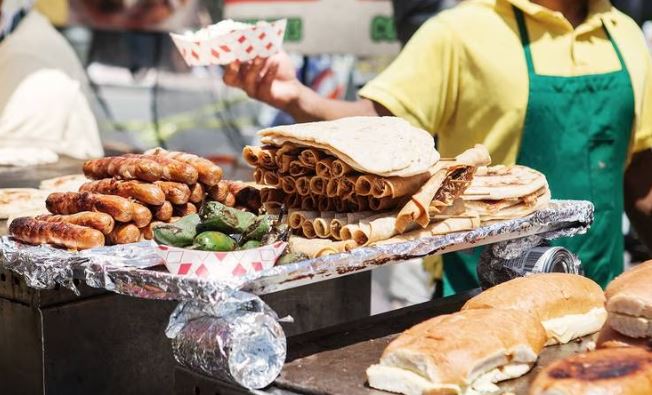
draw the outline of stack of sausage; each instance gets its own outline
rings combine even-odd
[[[49,243],[72,249],[85,249],[110,244],[124,244],[151,238],[153,225],[197,212],[208,191],[216,192],[222,176],[222,169],[208,160],[191,154],[168,151],[158,148],[141,155],[130,154],[118,157],[110,157],[84,162],[83,173],[92,180],[82,185],[78,192],[53,193],[48,196],[46,205],[50,215],[18,218],[10,224],[10,234],[18,240],[33,244]]]

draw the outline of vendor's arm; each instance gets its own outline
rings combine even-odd
[[[229,86],[242,88],[248,96],[273,106],[290,114],[299,122],[336,119],[347,116],[366,115],[370,116],[385,115],[391,115],[388,111],[369,100],[363,99],[352,102],[323,98],[315,92],[301,83],[296,77],[294,65],[286,53],[281,53],[266,59],[258,58],[251,62],[244,63],[236,62],[230,64],[225,70],[223,80]]]
[[[643,93],[641,113],[636,122],[633,146],[634,155],[625,173],[624,191],[625,209],[632,224],[641,240],[651,252],[652,250],[652,106],[652,65],[648,58],[646,84]]]
[[[352,102],[323,98],[297,80],[293,64],[287,55],[282,53],[267,59],[259,59],[246,63],[232,63],[225,70],[224,81],[227,85],[243,89],[250,96],[289,113],[298,121],[325,120],[358,115],[395,115],[404,118],[425,129],[433,131],[452,114],[457,91],[457,73],[459,66],[458,46],[450,28],[435,18],[427,22],[414,36],[389,67],[361,90],[359,100]]]

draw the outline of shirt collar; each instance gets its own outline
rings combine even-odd
[[[575,29],[579,32],[587,32],[602,27],[603,21],[613,22],[613,7],[609,0],[589,0],[589,9],[587,19]],[[550,23],[562,24],[566,26],[570,25],[567,19],[560,12],[554,11],[528,0],[505,0],[521,10],[526,14],[534,18]]]

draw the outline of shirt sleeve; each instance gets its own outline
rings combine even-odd
[[[634,130],[632,153],[635,153],[652,148],[652,63],[649,56],[645,59],[647,59],[644,90],[643,90],[640,114],[636,122]]]
[[[426,22],[415,34],[398,56],[383,72],[360,90],[359,95],[382,105],[396,116],[406,119],[416,126],[435,133],[453,114],[457,98],[461,45],[454,32],[442,19],[441,14]]]

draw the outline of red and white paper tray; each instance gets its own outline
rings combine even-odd
[[[226,280],[256,273],[273,267],[277,259],[282,255],[288,243],[280,241],[275,243],[257,248],[227,252],[213,252],[187,249],[155,244],[156,253],[164,260],[169,272],[174,274]]]
[[[186,62],[190,66],[225,65],[238,60],[243,62],[251,60],[257,57],[269,57],[279,52],[282,46],[287,20],[283,19],[272,22],[260,21],[253,25],[226,20],[200,30],[194,33],[180,34],[171,33],[172,39]]]

